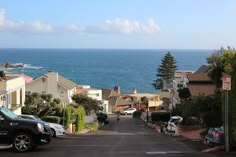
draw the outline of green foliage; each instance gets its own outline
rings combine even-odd
[[[183,119],[183,120],[182,124],[185,125],[189,126],[198,125],[200,124],[200,120],[196,117],[190,117]]]
[[[224,51],[224,50],[222,47],[221,49],[214,52],[213,52],[211,56],[207,58],[207,62],[209,67],[208,70],[208,74],[210,77],[214,82],[216,86],[216,88],[221,88],[222,84],[222,80],[221,80],[224,69],[223,67],[222,58]]]
[[[179,115],[183,117],[185,118],[183,119],[187,119],[190,117],[196,117],[203,120],[203,124],[204,123],[210,126],[211,126],[223,123],[222,122],[222,118],[221,113],[222,113],[221,106],[222,103],[221,98],[221,94],[216,92],[214,95],[210,96],[201,95],[193,97],[191,97],[191,99],[182,100],[181,104],[177,104],[175,108],[173,109],[172,114],[175,115]],[[212,117],[214,122],[211,122],[211,119]],[[216,117],[214,119],[214,116],[218,116]]]
[[[100,110],[101,109],[100,106],[101,102],[91,98],[83,94],[76,94],[72,96],[72,100],[76,102],[78,105],[82,105],[86,111],[90,111],[94,110],[96,112]]]
[[[79,107],[78,105],[77,112],[77,116],[75,126],[76,126],[75,130],[76,132],[80,131],[85,128],[85,111],[84,107],[80,105]]]
[[[102,123],[106,123],[107,118],[108,118],[107,114],[101,112],[97,114],[97,120]]]
[[[60,124],[60,117],[56,116],[44,116],[46,117],[42,117],[42,121],[43,120],[47,122],[50,122]]]
[[[96,122],[92,123],[89,123],[85,124],[85,128],[90,129],[92,131],[97,131],[99,128],[99,124]]]
[[[205,121],[208,127],[218,127],[222,125],[222,121],[221,112],[212,111],[208,112],[205,116]]]
[[[72,108],[69,106],[65,108],[65,120],[64,118],[65,122],[65,126],[68,127],[69,123],[71,122],[71,118]]]
[[[135,111],[133,114],[133,118],[141,119],[140,118],[143,111],[139,110]]]
[[[52,115],[54,111],[54,109],[57,105],[58,100],[57,102],[52,101],[52,95],[50,94],[43,94],[37,93],[33,93],[30,95],[26,95],[25,101],[25,105],[22,110],[22,113],[25,114],[30,114],[35,115],[39,117],[43,117],[48,115]]]
[[[152,84],[155,89],[163,89],[165,85],[171,83],[174,77],[175,70],[177,70],[176,62],[174,58],[171,54],[172,53],[168,52],[167,53],[161,61],[161,65],[159,65],[157,69],[157,73],[156,75],[157,79],[153,80],[153,82]]]
[[[170,118],[170,113],[168,112],[152,112],[151,117],[152,121],[156,122],[160,121],[167,122]]]
[[[224,52],[222,58],[222,62],[224,66],[224,67],[225,74],[231,75],[231,80],[232,85],[231,88],[233,90],[229,91],[229,134],[230,144],[236,146],[236,135],[235,131],[236,125],[236,61],[235,63],[236,57],[236,50],[229,47],[227,48],[229,49],[224,49]]]

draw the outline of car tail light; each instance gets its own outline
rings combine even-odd
[[[213,135],[218,138],[220,138],[221,134],[219,132],[215,132]]]

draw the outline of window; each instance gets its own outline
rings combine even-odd
[[[64,91],[61,91],[60,93],[60,97],[64,97]]]
[[[31,95],[31,91],[25,91],[25,95]]]
[[[42,94],[46,94],[46,91],[42,91]]]

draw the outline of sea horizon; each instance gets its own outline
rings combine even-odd
[[[156,69],[161,62],[161,60],[168,51],[173,55],[177,62],[178,70],[197,70],[202,64],[206,64],[206,57],[209,57],[214,50],[204,49],[203,50],[197,49],[176,49],[174,50],[168,49],[95,49],[91,48],[87,49],[81,48],[0,48],[0,65],[7,61],[13,64],[21,63],[26,65],[26,67],[17,69],[5,69],[5,72],[22,73],[31,77],[36,78],[50,71],[54,71],[78,84],[85,85],[89,85],[93,88],[101,89],[102,88],[113,89],[116,85],[120,86],[122,93],[132,93],[133,88],[137,88],[138,93],[154,93],[159,92],[153,88],[151,84],[155,77],[156,73]]]

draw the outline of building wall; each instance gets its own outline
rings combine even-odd
[[[35,80],[32,82],[28,84],[26,84],[26,91],[30,91],[31,93],[31,94],[35,92],[39,93],[43,93],[41,92],[46,91],[47,93],[47,79],[43,78],[38,78],[40,79]]]
[[[1,100],[1,105],[3,105],[7,107],[9,109],[13,108],[12,107],[11,105],[19,105],[23,106],[25,101],[25,94],[23,94],[21,93],[25,91],[25,81],[23,77],[18,77],[10,79],[9,79],[2,81],[0,81],[0,90],[5,91],[5,94],[1,96],[3,97],[4,95],[4,100]],[[20,107],[17,109],[18,110],[13,112],[21,112],[21,107]]]
[[[68,89],[62,87],[57,84],[54,88],[55,84],[51,86],[49,82],[51,82],[52,80],[52,79],[49,81],[47,79],[43,78],[39,78],[39,79],[32,82],[28,84],[26,84],[26,91],[30,91],[31,93],[35,92],[40,93],[46,92],[46,94],[52,94],[53,96],[53,98],[58,98],[60,99],[62,103],[66,103],[67,104],[72,103],[72,99],[71,98],[75,92],[76,88],[76,87],[70,90],[66,90]],[[50,89],[48,92],[49,86],[55,89]],[[55,79],[54,81],[56,81]]]
[[[93,89],[89,89],[87,92],[87,96],[94,99],[101,101],[102,99],[102,90]]]
[[[58,90],[58,73],[54,72],[48,72],[47,87],[47,93],[54,95],[55,97],[59,97],[57,96]]]

